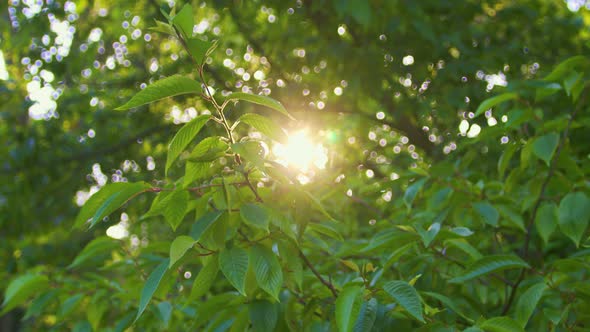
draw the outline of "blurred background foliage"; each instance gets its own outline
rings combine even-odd
[[[219,39],[219,46],[208,60],[207,81],[218,97],[236,90],[269,95],[283,103],[300,121],[284,125],[289,132],[305,129],[313,142],[322,143],[328,157],[327,166],[310,170],[303,180],[349,229],[344,232],[366,240],[376,232],[372,227],[406,214],[403,196],[409,181],[433,165],[474,162],[456,172],[474,184],[496,170],[498,159],[508,144],[526,134],[526,127],[485,142],[484,134],[502,120],[494,113],[473,117],[479,102],[509,88],[511,83],[543,77],[558,63],[574,54],[589,54],[590,16],[584,1],[540,0],[498,1],[324,0],[261,0],[191,1],[197,13],[194,31],[208,40]],[[28,270],[56,274],[60,284],[93,283],[64,269],[89,240],[103,234],[112,221],[90,231],[70,233],[74,218],[88,195],[109,182],[142,180],[155,183],[163,178],[167,142],[180,124],[211,110],[197,97],[176,97],[126,112],[112,110],[140,89],[164,76],[191,71],[190,60],[175,40],[150,30],[175,1],[39,1],[7,0],[0,5],[0,278],[4,282]],[[140,247],[170,238],[170,230],[137,218],[148,209],[146,198],[125,208],[122,220],[128,221],[124,247]],[[23,312],[18,310],[0,319],[3,328],[73,328],[58,316],[20,322]],[[590,153],[588,132],[573,132],[570,154],[582,158]],[[550,109],[545,117],[558,117],[562,109]],[[588,176],[587,167],[580,176]]]

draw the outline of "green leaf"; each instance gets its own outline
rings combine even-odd
[[[191,249],[196,242],[192,237],[183,235],[175,238],[170,247],[170,259],[169,268],[173,266],[179,259],[181,259],[188,250]]]
[[[148,29],[154,31],[158,32],[163,33],[170,35],[175,36],[176,33],[173,27],[170,25],[166,23],[156,20],[156,25],[155,27],[151,27]]]
[[[259,142],[255,141],[247,141],[243,142],[237,143],[231,145],[233,152],[238,154],[254,165],[261,170],[265,171],[265,162],[264,158],[265,154],[264,149]]]
[[[587,67],[590,63],[589,57],[584,56],[580,55],[571,57],[560,63],[555,67],[551,73],[544,78],[545,81],[559,81],[563,79],[568,74],[573,70],[577,68],[582,68]]]
[[[275,254],[269,249],[261,245],[255,245],[250,250],[250,260],[252,263],[257,283],[263,290],[272,296],[275,300],[279,301],[278,295],[283,283],[283,276],[281,267]]]
[[[222,140],[220,136],[215,136],[211,137],[208,137],[200,141],[195,147],[187,159],[192,162],[210,162],[217,159],[222,156],[224,156],[229,147],[227,143]]]
[[[184,218],[188,207],[189,195],[188,191],[179,189],[171,192],[166,191],[164,192],[160,192],[153,202],[151,207],[144,217],[145,218],[157,215],[163,215],[167,222],[172,228],[175,231]]]
[[[253,127],[259,131],[263,134],[275,140],[283,143],[287,141],[287,137],[283,129],[270,119],[266,117],[256,114],[252,113],[248,113],[241,116],[238,121],[249,125]]]
[[[173,309],[171,303],[167,301],[163,301],[163,302],[158,303],[157,307],[158,311],[157,310],[159,318],[162,320],[164,328],[167,328],[169,324],[171,317]]]
[[[269,218],[268,213],[264,207],[258,204],[248,203],[249,204],[242,205],[240,209],[240,215],[243,221],[250,226],[258,228],[264,230],[268,232]]]
[[[195,162],[187,161],[185,167],[185,174],[183,182],[183,187],[186,188],[195,181],[203,179],[207,177],[210,173],[212,169],[211,166],[211,162]]]
[[[187,77],[179,75],[175,75],[156,81],[137,93],[125,104],[116,108],[115,110],[125,110],[136,107],[169,97],[185,94],[199,94],[201,91],[201,87],[199,83]]]
[[[70,269],[74,268],[82,264],[91,259],[104,254],[112,252],[112,250],[119,246],[119,241],[113,239],[107,236],[102,236],[94,239],[85,246],[83,250],[79,253],[71,264],[66,268]]]
[[[497,227],[500,215],[496,208],[487,201],[484,201],[472,204],[474,208],[484,220],[484,222],[492,226]]]
[[[411,210],[412,204],[415,198],[427,180],[428,179],[425,178],[418,180],[411,185],[407,188],[404,194],[403,200],[408,210]]]
[[[551,235],[555,230],[558,224],[558,209],[556,203],[550,203],[544,202],[539,208],[536,215],[535,220],[535,224],[538,232],[540,236],[543,240],[545,244],[547,244]]]
[[[352,285],[344,287],[338,295],[335,305],[335,313],[336,323],[340,332],[349,332],[353,331],[353,328],[361,309],[363,289],[361,286]]]
[[[439,301],[444,305],[463,318],[467,321],[472,324],[474,323],[474,320],[465,315],[450,298],[440,294],[431,292],[421,292],[421,295],[422,294],[435,299]]]
[[[514,144],[509,144],[504,151],[498,161],[498,166],[497,164],[498,172],[501,178],[503,178],[506,170],[507,169],[514,154],[517,150],[519,146],[520,145]]]
[[[61,305],[57,314],[58,319],[62,320],[70,314],[78,306],[80,302],[83,298],[84,294],[76,294],[72,296],[67,298]]]
[[[169,259],[165,259],[155,268],[146,281],[141,293],[138,311],[134,321],[137,321],[145,310],[147,306],[151,300],[168,268],[169,263]]]
[[[378,303],[375,298],[371,298],[369,301],[363,302],[359,312],[358,317],[355,323],[352,332],[370,332],[372,329],[376,319],[378,307]]]
[[[463,237],[468,237],[474,234],[475,233],[468,228],[464,227],[455,227],[451,229],[451,232]]]
[[[219,265],[220,269],[226,278],[242,295],[246,296],[245,289],[245,284],[247,269],[248,271],[249,257],[248,252],[238,247],[234,247],[227,250],[222,250],[219,255]]]
[[[194,281],[189,298],[189,302],[193,302],[198,300],[199,298],[207,293],[213,284],[215,280],[219,270],[219,264],[217,259],[215,258],[209,260],[207,264],[203,266],[197,275]]]
[[[26,274],[17,277],[10,282],[4,292],[4,299],[2,305],[2,311],[0,311],[0,316],[1,316],[16,307],[22,304],[34,295],[36,295],[45,290],[49,285],[49,279],[44,275],[30,274]]]
[[[328,236],[329,237],[337,240],[342,241],[344,240],[342,236],[335,226],[335,225],[336,224],[327,222],[319,223],[313,223],[313,222],[307,224],[306,230],[309,229],[317,233]]]
[[[52,289],[35,298],[28,307],[23,320],[27,320],[27,319],[41,315],[43,311],[51,302],[56,301],[59,291],[56,289]]]
[[[398,280],[387,282],[383,287],[384,291],[386,292],[402,307],[412,316],[421,322],[425,323],[423,316],[423,312],[420,298],[418,294],[414,288],[408,283],[404,281]]]
[[[197,37],[192,37],[185,40],[187,50],[193,59],[201,66],[205,60],[206,56],[211,53],[214,48],[216,47],[216,43],[211,41],[206,41],[201,39]]]
[[[90,220],[90,227],[92,227],[98,222],[113,212],[129,200],[140,193],[146,192],[152,187],[146,183],[142,182],[131,183],[127,182],[117,182],[108,184],[101,188],[98,192],[91,196],[81,209],[75,221],[74,228],[78,228],[80,227]]]
[[[173,16],[171,21],[174,26],[181,34],[184,39],[192,37],[193,32],[194,20],[192,6],[189,4],[185,4],[177,14]]]
[[[556,133],[550,133],[535,139],[533,146],[533,153],[539,158],[544,161],[548,167],[557,147],[559,140],[559,135]]]
[[[582,237],[584,234],[590,218],[590,200],[583,192],[574,192],[566,195],[560,202],[558,213],[558,221],[561,232],[570,238],[576,245],[578,247]]]
[[[168,170],[172,164],[180,154],[190,143],[198,133],[201,129],[211,117],[211,115],[200,115],[195,118],[183,126],[176,134],[170,143],[168,147],[168,151],[166,165],[165,169],[166,175]]]
[[[491,256],[486,256],[469,265],[461,275],[451,279],[449,282],[454,283],[460,283],[486,275],[490,273],[507,269],[520,268],[530,268],[530,266],[520,258],[514,255],[489,255]]]
[[[293,120],[295,120],[287,111],[283,105],[279,102],[271,98],[266,96],[250,94],[248,93],[237,92],[230,94],[227,98],[227,100],[240,100],[249,102],[265,106],[277,111]]]
[[[529,319],[533,313],[544,292],[547,287],[545,283],[541,282],[534,285],[528,288],[520,297],[516,305],[516,320],[520,325],[523,329],[526,326]]]
[[[249,304],[248,307],[250,320],[252,324],[252,331],[266,332],[270,332],[274,331],[278,321],[279,311],[278,304],[272,303],[268,301],[264,300],[256,300]]]
[[[516,321],[509,317],[501,316],[503,317],[496,317],[489,319],[485,321],[479,325],[480,328],[487,332],[524,332],[524,329]]]
[[[482,114],[486,111],[495,106],[506,101],[518,98],[518,94],[514,93],[504,93],[487,99],[482,102],[477,109],[475,113],[475,117],[476,117]]]
[[[190,234],[191,238],[195,240],[195,241],[199,241],[201,237],[205,232],[225,211],[213,211],[207,213],[197,220],[192,226]]]

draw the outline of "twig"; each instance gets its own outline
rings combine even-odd
[[[298,248],[298,252],[300,256],[303,260],[306,265],[313,273],[321,283],[325,285],[328,289],[329,288],[334,297],[338,297],[338,293],[337,291],[332,283],[324,279],[314,267],[309,260],[301,250],[302,249]]]
[[[566,127],[560,140],[556,151],[551,161],[547,175],[542,184],[541,189],[530,216],[526,229],[525,239],[523,249],[523,257],[526,261],[529,255],[529,250],[532,226],[536,218],[537,213],[544,196],[544,193],[554,172],[563,146],[568,137],[570,127],[577,112],[585,103],[585,94],[584,96],[584,100],[580,101],[577,107],[573,110]],[[512,286],[509,297],[502,311],[502,315],[505,315],[509,310],[514,301],[517,290],[520,284],[524,279],[526,273],[525,269],[522,269],[516,281]]]

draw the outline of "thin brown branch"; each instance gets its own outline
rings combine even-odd
[[[301,250],[301,249],[298,248],[298,252],[300,257],[301,257],[308,268],[309,268],[319,281],[329,289],[335,298],[338,296],[338,293],[334,286],[331,282],[324,279],[314,267],[313,265]]]

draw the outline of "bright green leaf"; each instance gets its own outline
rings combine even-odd
[[[211,115],[200,115],[195,118],[183,126],[176,134],[173,138],[168,147],[168,151],[166,165],[165,169],[166,173],[172,164],[180,154],[191,142],[201,129],[211,117]]]
[[[107,236],[102,236],[94,239],[86,245],[82,251],[78,254],[74,260],[68,267],[68,269],[74,268],[82,264],[91,259],[104,254],[109,253],[120,245],[119,241],[116,240]]]
[[[26,274],[17,277],[10,282],[4,292],[4,299],[2,305],[2,310],[0,313],[1,316],[16,307],[22,304],[31,297],[45,290],[49,285],[49,279],[44,275],[30,274]]]
[[[190,4],[185,4],[177,14],[172,17],[172,23],[177,30],[181,33],[181,35],[184,39],[192,37],[194,24],[194,19],[192,7]]]
[[[574,192],[566,195],[560,202],[558,213],[558,221],[561,232],[567,236],[578,246],[590,220],[590,200],[583,192]]]
[[[159,193],[155,200],[154,200],[150,209],[143,218],[159,215],[162,215],[174,231],[182,221],[187,211],[189,198],[189,194],[188,191],[179,189],[171,192],[165,191]]]
[[[98,192],[91,196],[81,209],[75,221],[74,228],[78,228],[82,226],[88,221],[90,220],[90,227],[92,227],[98,222],[113,212],[129,200],[139,194],[147,191],[152,187],[146,183],[142,182],[131,183],[129,182],[117,182],[108,184],[101,188]]]
[[[240,92],[230,94],[227,98],[227,100],[241,100],[261,105],[268,107],[277,111],[288,117],[293,120],[294,119],[287,111],[283,105],[279,102],[269,97],[265,96],[246,93]]]
[[[337,240],[342,241],[344,240],[342,236],[338,230],[335,226],[335,223],[324,222],[322,223],[311,223],[307,224],[307,228],[305,229],[309,229],[315,232],[332,238]]]
[[[195,241],[199,241],[201,237],[205,232],[225,211],[213,211],[207,213],[197,220],[192,226],[190,234],[191,238],[195,240]]]
[[[387,282],[382,288],[402,307],[412,316],[421,322],[425,323],[423,316],[423,311],[420,298],[418,294],[415,289],[411,285],[404,281],[398,280]]]
[[[197,94],[201,92],[201,87],[199,83],[187,77],[179,75],[175,75],[156,81],[137,93],[125,104],[115,109],[116,110],[125,110],[136,107],[169,97],[185,94]]]
[[[263,134],[277,141],[285,143],[288,138],[282,128],[275,123],[270,119],[264,116],[252,113],[248,113],[241,116],[238,121],[249,125],[253,127],[259,131]]]
[[[530,266],[520,258],[514,255],[489,255],[491,256],[486,256],[469,265],[461,275],[448,281],[452,283],[460,283],[486,275],[490,273],[507,269],[520,268],[529,268]]]
[[[222,156],[224,156],[229,147],[227,143],[222,140],[220,136],[211,136],[213,137],[208,137],[200,141],[195,147],[187,159],[192,162],[210,162]]]
[[[188,250],[193,247],[196,242],[192,237],[183,235],[175,238],[170,247],[170,261],[169,268],[173,266],[179,259],[181,259]]]
[[[428,179],[425,178],[418,180],[408,187],[405,192],[404,195],[403,199],[405,204],[409,211],[411,209],[412,205],[413,202],[418,193],[424,185],[427,180]]]

